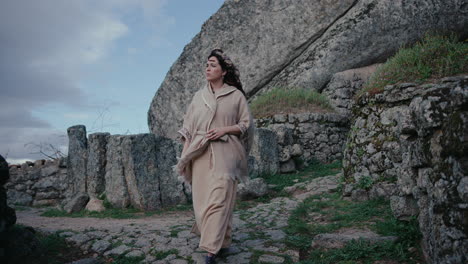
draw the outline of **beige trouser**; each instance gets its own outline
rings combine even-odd
[[[201,236],[199,247],[207,252],[215,254],[222,248],[226,248],[230,246],[232,238],[231,236],[232,230],[232,216],[235,203],[237,183],[229,177],[225,177],[221,176],[212,170],[210,164],[210,148],[192,163],[192,193],[196,224],[191,231]]]

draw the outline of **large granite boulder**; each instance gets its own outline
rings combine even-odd
[[[201,30],[184,49],[181,55],[171,68],[152,101],[148,114],[149,127],[153,133],[171,138],[176,137],[176,131],[180,128],[183,116],[191,98],[204,82],[202,67],[211,48],[223,48],[239,66],[245,89],[249,97],[275,87],[294,86],[322,90],[335,73],[384,61],[402,46],[417,41],[428,31],[454,31],[465,37],[468,33],[468,6],[465,1],[453,0],[436,0],[432,1],[408,0],[402,1],[371,0],[313,1],[301,0],[271,1],[251,0],[231,0],[225,2],[219,10],[205,22]]]
[[[89,197],[87,193],[78,193],[66,204],[65,204],[63,209],[68,213],[73,213],[78,212],[85,208],[90,198]]]
[[[121,208],[131,206],[144,210],[155,210],[163,207],[185,202],[187,199],[183,189],[183,184],[177,180],[177,175],[173,172],[172,167],[176,162],[176,147],[174,143],[171,139],[156,136],[152,134],[140,134],[127,136],[117,135],[110,136],[107,148],[107,159],[105,179],[105,193],[108,200],[113,206]]]

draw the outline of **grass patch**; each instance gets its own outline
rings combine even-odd
[[[192,210],[192,204],[183,204],[163,209],[156,211],[143,211],[132,207],[126,208],[114,208],[108,204],[105,211],[99,212],[92,212],[85,210],[69,214],[65,211],[54,208],[50,208],[41,213],[41,216],[50,217],[71,217],[75,218],[82,217],[107,218],[122,219],[132,219],[141,218],[154,215],[158,215],[170,212],[183,211],[187,211]]]
[[[13,209],[16,211],[26,211],[31,210],[31,208],[26,206],[18,205],[13,205]]]
[[[301,250],[303,263],[371,263],[376,260],[396,260],[403,263],[414,263],[422,258],[418,250],[421,237],[417,220],[413,218],[410,222],[396,220],[392,214],[389,202],[382,199],[370,200],[362,202],[356,202],[343,200],[339,193],[332,193],[307,198],[294,210],[288,220],[288,225],[285,229],[287,235],[286,246]],[[343,228],[353,228],[368,228],[383,236],[398,236],[397,241],[372,244],[365,241],[353,241],[349,243],[342,249],[319,250],[310,248],[314,236],[323,233],[331,233]],[[318,220],[313,219],[318,214],[322,218]]]
[[[324,164],[317,161],[312,161],[305,169],[297,173],[293,174],[280,174],[282,175],[274,174],[265,174],[260,176],[269,184],[276,185],[272,189],[272,191],[278,194],[284,194],[282,192],[285,187],[291,186],[299,182],[302,182],[321,177],[329,175],[333,175],[337,173],[341,170],[342,166],[340,161],[332,162],[334,163]],[[285,196],[283,195],[276,195],[279,196]]]
[[[354,240],[346,244],[344,248],[325,251],[321,250],[315,250],[310,252],[308,259],[300,262],[304,264],[324,264],[347,263],[372,263],[378,260],[389,260],[398,261],[398,263],[420,263],[419,260],[414,258],[409,251],[401,247],[401,244],[390,242],[383,242],[371,244],[367,241],[361,240]]]
[[[333,110],[332,106],[331,106],[327,97],[311,89],[285,87],[276,87],[269,91],[258,96],[251,104],[252,115],[256,118],[271,116],[275,114],[295,113],[310,112],[332,112]]]
[[[235,210],[245,210],[253,207],[260,203],[266,203],[276,197],[280,197],[289,196],[290,194],[284,191],[284,188],[295,184],[313,179],[338,173],[342,167],[341,161],[337,161],[329,164],[320,163],[319,161],[311,161],[307,167],[297,173],[291,174],[263,174],[258,177],[264,178],[267,184],[274,186],[269,189],[269,193],[261,197],[246,201],[237,200]]]
[[[129,208],[119,209],[115,208],[107,209],[101,212],[92,212],[85,210],[69,214],[65,211],[54,208],[50,208],[43,212],[40,216],[51,217],[70,217],[74,218],[81,217],[107,218],[123,219],[140,218],[146,215],[141,211],[134,208]]]
[[[161,260],[172,254],[178,255],[178,250],[176,249],[171,249],[167,251],[163,251],[151,250],[150,253],[152,255],[157,259],[155,260]]]
[[[182,231],[184,231],[190,228],[184,225],[175,225],[170,228],[170,237],[178,237],[178,233]]]
[[[358,98],[367,92],[372,95],[382,92],[384,87],[387,85],[409,82],[423,83],[432,79],[455,75],[468,72],[468,42],[458,42],[457,38],[453,35],[449,36],[433,35],[426,34],[424,38],[411,47],[404,48],[400,49],[397,53],[384,64],[380,66],[358,94]]]

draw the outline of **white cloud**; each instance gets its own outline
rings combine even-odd
[[[66,147],[59,139],[64,137],[64,131],[56,131],[50,125],[46,116],[37,117],[32,114],[33,110],[52,104],[62,104],[71,107],[73,111],[63,115],[68,118],[89,119],[80,109],[96,107],[91,104],[79,84],[83,82],[84,71],[90,65],[97,65],[112,56],[119,46],[121,40],[143,27],[151,30],[147,35],[148,39],[161,35],[173,19],[165,14],[164,7],[167,1],[163,0],[110,0],[94,1],[90,0],[70,1],[43,0],[37,1],[14,0],[16,1],[2,1],[0,12],[0,34],[2,41],[0,48],[0,91],[2,95],[2,103],[0,107],[0,154],[9,153],[9,158],[17,160],[42,158],[41,155],[31,154],[32,150],[25,149],[25,144],[29,143],[52,142],[62,149]],[[115,124],[100,117],[101,122],[94,122],[92,126],[101,129]],[[138,47],[123,47],[123,52],[129,54],[136,52]]]

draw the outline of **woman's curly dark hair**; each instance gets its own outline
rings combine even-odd
[[[225,55],[223,51],[220,49],[213,49],[208,57],[208,58],[215,57],[217,58],[221,67],[223,71],[227,71],[223,79],[224,83],[235,87],[239,90],[245,95],[240,79],[240,74],[237,68],[233,63],[229,57]]]

